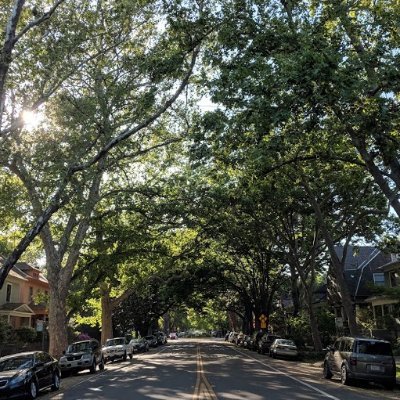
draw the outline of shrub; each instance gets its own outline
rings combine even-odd
[[[37,339],[37,333],[35,329],[30,327],[22,327],[14,330],[15,333],[17,338],[20,342],[29,343],[35,342]]]
[[[0,343],[2,343],[11,342],[12,340],[13,333],[12,328],[4,319],[0,318]]]

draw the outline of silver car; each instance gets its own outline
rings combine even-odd
[[[82,370],[89,369],[91,373],[95,373],[98,365],[100,371],[104,369],[104,360],[99,342],[93,338],[89,340],[75,342],[68,346],[67,350],[63,352],[63,356],[60,358],[59,363],[60,368],[63,375],[70,372],[77,372]]]
[[[343,384],[349,385],[353,381],[360,380],[379,383],[382,384],[389,389],[393,389],[396,383],[396,367],[395,360],[392,353],[392,348],[390,342],[377,339],[358,337],[342,337],[337,339],[326,355],[323,367],[323,374],[326,379],[330,379],[335,374],[339,375]]]
[[[270,348],[269,353],[270,357],[276,358],[277,357],[284,357],[297,358],[299,354],[298,351],[297,347],[293,340],[285,339],[277,338],[279,339],[275,339]]]

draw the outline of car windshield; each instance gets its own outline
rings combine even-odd
[[[295,346],[295,343],[291,340],[281,339],[280,341],[279,339],[277,343],[286,345]]]
[[[74,343],[69,346],[67,350],[68,353],[74,353],[87,351],[92,349],[91,348],[90,342],[80,342],[78,343]]]
[[[357,353],[361,354],[378,355],[392,356],[392,351],[390,343],[373,341],[368,341],[362,340],[364,341],[358,341],[357,346]]]
[[[15,357],[4,360],[0,362],[0,371],[20,370],[32,367],[33,363],[33,358],[28,356],[23,356],[19,357]]]
[[[115,339],[114,340],[114,345],[123,345],[125,343],[125,339],[123,338],[117,338]]]
[[[152,336],[146,336],[146,339],[151,341],[152,340],[155,338]]]
[[[108,346],[114,346],[115,344],[115,343],[114,339],[107,339],[105,345]]]
[[[139,343],[139,339],[133,339],[132,338],[131,343]]]

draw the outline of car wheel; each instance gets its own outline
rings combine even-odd
[[[127,359],[127,354],[125,350],[123,357],[123,361],[126,361]]]
[[[348,385],[350,384],[350,380],[348,376],[348,372],[346,366],[347,365],[342,365],[341,370],[341,383],[344,385]]]
[[[324,362],[323,371],[323,377],[326,379],[331,379],[333,375],[331,371],[327,361]]]
[[[129,357],[131,361],[133,357],[133,353],[130,353],[129,356]]]
[[[62,378],[69,377],[71,375],[71,371],[63,371],[61,372],[61,376]]]
[[[105,363],[103,358],[102,358],[100,363],[99,366],[99,370],[102,371],[103,371],[105,367]]]
[[[38,394],[38,387],[35,381],[33,380],[31,380],[28,385],[28,398],[31,399],[36,399]]]
[[[59,390],[60,386],[60,377],[57,372],[54,372],[52,379],[52,385],[51,387],[52,391],[56,391]]]
[[[276,352],[272,351],[272,358],[274,358],[274,360],[277,356]]]
[[[396,384],[396,383],[394,380],[393,382],[385,383],[384,385],[385,389],[389,390],[393,390]]]
[[[95,372],[96,374],[96,360],[94,356],[93,361],[93,362],[90,368],[90,373],[94,374]]]

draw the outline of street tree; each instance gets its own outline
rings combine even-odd
[[[66,302],[71,278],[80,255],[80,250],[90,227],[90,219],[101,196],[101,187],[107,178],[106,170],[114,165],[114,159],[122,156],[132,160],[158,146],[166,145],[177,138],[155,137],[158,131],[149,129],[175,102],[189,81],[206,27],[200,22],[203,12],[202,6],[191,10],[152,2],[142,4],[87,2],[79,9],[67,8],[79,21],[85,15],[90,23],[90,29],[83,32],[85,45],[91,57],[80,60],[79,68],[69,75],[46,102],[47,121],[35,131],[34,135],[19,125],[12,132],[12,136],[4,136],[7,145],[3,165],[18,177],[24,185],[31,207],[29,211],[33,226],[4,262],[0,282],[3,282],[13,264],[24,251],[36,235],[40,234],[46,255],[50,294],[49,316],[50,352],[58,356],[66,346]],[[67,30],[67,21],[59,21],[60,27]],[[114,150],[118,145],[121,154]],[[188,32],[188,23],[193,29]],[[64,38],[63,31],[58,37]]]
[[[310,3],[269,1],[265,2],[223,2],[223,18],[217,38],[210,46],[206,56],[209,68],[204,70],[213,101],[222,105],[221,110],[204,117],[205,133],[200,131],[196,149],[207,161],[214,157],[233,168],[243,169],[246,161],[258,175],[273,176],[279,183],[279,173],[292,175],[292,186],[300,188],[307,197],[306,202],[311,205],[322,236],[329,253],[352,333],[357,333],[357,329],[351,297],[343,277],[344,257],[339,261],[334,247],[342,242],[346,247],[351,240],[363,237],[369,240],[381,232],[381,221],[387,217],[387,206],[366,173],[366,164],[354,147],[354,138],[343,131],[345,125],[337,116],[342,108],[349,121],[350,106],[336,93],[349,94],[355,99],[352,83],[345,74],[348,55],[345,40],[328,12],[338,5],[319,8]],[[334,33],[327,39],[325,35],[330,26]],[[291,165],[293,169],[288,172],[284,168]],[[247,177],[252,183],[252,173]],[[341,44],[346,48],[341,53]]]

